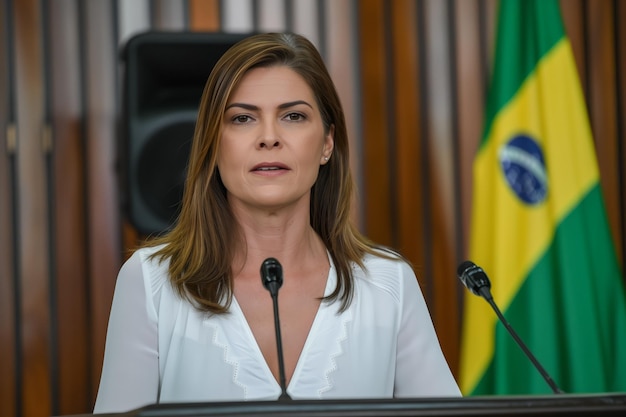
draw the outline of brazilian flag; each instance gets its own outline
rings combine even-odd
[[[493,76],[488,97],[484,135],[474,162],[474,186],[470,259],[483,268],[491,280],[493,297],[508,321],[563,391],[573,393],[626,391],[626,297],[619,264],[613,244],[600,186],[598,168],[589,121],[570,43],[565,33],[557,0],[500,0]],[[552,390],[516,344],[486,301],[467,292],[465,307],[461,353],[460,385],[464,395],[485,395],[550,394]]]

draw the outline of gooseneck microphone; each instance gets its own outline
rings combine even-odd
[[[503,315],[493,299],[490,289],[491,285],[490,281],[485,272],[479,267],[471,261],[465,261],[458,266],[457,275],[464,285],[474,294],[483,297],[491,306],[496,313],[499,319],[519,346],[530,360],[550,387],[555,394],[560,394],[564,393],[556,384],[547,372],[523,342],[511,326]]]
[[[273,306],[275,330],[279,367],[279,379],[282,392],[278,399],[281,400],[289,400],[292,398],[286,393],[286,388],[284,364],[284,359],[280,326],[278,303],[278,291],[283,283],[283,274],[281,264],[274,258],[268,258],[263,261],[260,271],[263,286],[270,292],[273,302]]]

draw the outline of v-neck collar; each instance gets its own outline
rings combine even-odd
[[[243,345],[253,347],[246,353],[254,355],[254,359],[263,370],[264,374],[263,379],[273,384],[275,388],[280,392],[282,389],[279,383],[275,378],[269,366],[266,361],[248,322],[234,294],[232,301],[229,314],[233,315],[233,319],[235,319],[245,335],[246,341]],[[329,314],[336,314],[335,309],[329,307],[327,302],[322,301],[319,306],[306,338],[306,339],[295,366],[294,371],[287,388],[297,385],[300,374],[306,360],[307,354],[310,351],[322,324],[326,322],[325,317]],[[337,281],[336,271],[329,253],[328,255],[329,263],[330,264],[324,292],[324,297],[328,296],[334,291]]]

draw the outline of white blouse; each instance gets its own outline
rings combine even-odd
[[[276,400],[282,391],[266,363],[240,308],[234,298],[229,313],[213,316],[199,311],[175,292],[168,279],[168,264],[148,257],[156,248],[143,248],[134,253],[121,268],[116,285],[109,321],[103,368],[94,413],[121,412],[156,403],[264,400]],[[366,256],[366,272],[355,266],[354,299],[346,311],[338,313],[339,303],[321,303],[286,391],[294,399],[327,399],[461,396],[460,392],[442,352],[426,305],[413,270],[404,262]],[[336,271],[331,263],[325,294],[329,295],[336,286]]]

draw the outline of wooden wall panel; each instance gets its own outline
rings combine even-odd
[[[432,265],[429,277],[431,289],[429,305],[442,347],[452,365],[456,365],[458,338],[458,311],[456,302],[452,306],[446,301],[453,297],[459,289],[456,273],[459,241],[456,236],[458,203],[455,188],[456,179],[458,175],[455,161],[458,152],[455,142],[455,125],[453,77],[451,42],[453,32],[450,27],[450,18],[453,14],[451,2],[443,2],[435,0],[426,0],[423,5],[426,42],[425,47],[426,75],[424,88],[427,92],[423,108],[425,112],[427,165],[422,173],[427,179],[426,207],[429,226],[426,243],[429,247],[428,260]]]
[[[413,264],[419,276],[420,282],[425,281],[426,267],[426,257],[423,236],[425,236],[425,193],[421,173],[425,156],[422,147],[423,141],[421,127],[420,79],[421,75],[417,52],[419,48],[417,25],[417,3],[411,0],[390,2],[390,29],[392,41],[392,60],[391,85],[395,92],[393,96],[394,102],[390,103],[391,113],[390,121],[394,127],[395,155],[396,165],[391,165],[389,169],[395,169],[397,178],[397,219],[398,225],[397,240],[394,244]]]
[[[15,154],[14,141],[13,83],[11,82],[12,44],[12,15],[6,7],[0,7],[0,92],[0,160],[0,371],[0,416],[12,416],[17,414],[18,379],[17,352],[16,316],[15,283],[16,272],[14,262],[15,250],[14,246],[15,230],[13,203]]]
[[[18,373],[20,369],[17,364],[16,333],[16,316],[15,311],[16,307],[15,298],[14,265],[13,258],[14,254],[11,198],[12,180],[11,169],[13,156],[6,154],[6,120],[0,119],[0,123],[4,128],[0,135],[3,153],[0,157],[0,370],[0,415],[12,416],[16,414],[16,398],[18,394]]]
[[[16,340],[17,336],[16,331],[17,320],[16,313],[14,255],[14,240],[12,198],[13,179],[12,170],[14,156],[9,154],[6,149],[7,141],[7,120],[0,116],[0,124],[3,128],[0,134],[0,140],[2,144],[2,153],[0,157],[0,370],[0,415],[10,416],[15,414],[18,374],[19,370],[17,360]],[[0,89],[7,84],[0,83]],[[0,107],[0,111],[6,110]]]
[[[47,36],[50,59],[49,68],[53,150],[53,191],[54,235],[52,245],[55,256],[54,281],[57,307],[56,316],[58,373],[54,381],[58,396],[53,413],[58,414],[76,414],[90,409],[93,388],[91,382],[91,356],[89,340],[89,317],[86,313],[89,309],[87,262],[87,253],[85,199],[85,152],[82,91],[81,52],[78,4],[71,0],[57,0],[50,4],[47,27],[49,31]]]
[[[583,87],[583,91],[587,91],[587,86],[585,82],[587,78],[585,60],[585,8],[582,0],[560,0],[562,16],[566,32],[570,40],[572,47],[580,79]]]
[[[455,102],[456,124],[456,147],[458,154],[457,165],[457,206],[458,212],[457,241],[460,245],[457,249],[456,266],[470,255],[468,243],[471,231],[471,220],[473,181],[473,161],[482,137],[485,104],[488,85],[488,67],[486,48],[488,44],[484,29],[480,25],[486,21],[486,17],[480,15],[481,9],[478,1],[456,1],[453,10],[454,40],[454,57],[453,76],[456,81],[456,98]],[[453,305],[456,321],[449,320],[440,327],[445,327],[455,337],[447,347],[452,352],[448,356],[451,367],[457,372],[459,366],[461,323],[464,289],[456,280],[456,299],[450,294],[437,301],[439,305],[446,306]]]
[[[388,105],[387,90],[387,57],[385,51],[387,47],[384,28],[385,2],[380,0],[364,0],[359,3],[358,21],[361,50],[360,58],[361,70],[361,80],[363,91],[362,103],[363,149],[363,181],[366,188],[360,193],[363,204],[365,233],[372,239],[382,244],[393,245],[393,230],[392,221],[395,214],[391,210],[390,175],[388,141],[388,123],[386,110]]]
[[[619,155],[619,171],[618,175],[621,186],[619,191],[620,199],[620,210],[622,223],[621,238],[622,252],[617,254],[620,256],[622,268],[626,280],[626,138],[626,32],[626,25],[622,24],[617,24],[617,22],[626,22],[626,2],[622,1],[616,1],[616,8],[614,19],[616,23],[617,37],[617,60],[616,65],[618,104],[617,109],[618,131],[618,149],[621,151]]]
[[[481,37],[481,18],[479,4],[480,0],[462,0],[455,3],[454,14],[456,54],[457,101],[456,106],[458,130],[459,174],[460,205],[461,211],[460,237],[462,244],[460,256],[467,257],[469,253],[468,243],[470,234],[471,218],[471,199],[473,187],[473,161],[483,134],[483,126],[484,112],[488,82],[489,65],[486,59],[486,49],[491,43]],[[483,21],[487,18],[482,16]]]
[[[86,108],[85,121],[86,125],[85,142],[87,194],[86,199],[86,213],[88,240],[87,249],[88,287],[90,304],[88,313],[90,320],[92,359],[91,383],[97,390],[104,351],[107,324],[117,273],[121,264],[121,251],[120,210],[117,182],[116,161],[117,116],[119,99],[118,95],[119,87],[116,69],[118,62],[118,41],[113,30],[116,17],[111,2],[86,2],[83,18],[86,31],[82,35],[85,40],[85,58],[84,65]]]
[[[187,26],[189,15],[186,11],[186,2],[173,2],[170,0],[152,0],[151,4],[152,10],[152,25],[155,30],[182,31],[187,29]]]
[[[337,0],[326,3],[324,12],[325,20],[324,39],[332,39],[323,46],[325,52],[324,59],[335,84],[343,107],[349,138],[351,170],[357,184],[357,193],[356,200],[360,201],[359,195],[363,188],[360,180],[363,172],[361,158],[362,152],[361,145],[362,128],[360,124],[361,106],[361,88],[359,71],[360,67],[357,62],[358,50],[355,46],[360,40],[354,28],[356,21],[354,1],[349,0]],[[314,8],[315,4],[311,2],[306,10],[306,4],[294,4],[294,27],[299,28],[297,32],[302,33],[302,24],[309,35],[305,34],[312,42],[318,38],[315,29],[317,25],[315,17],[322,14]],[[362,225],[362,216],[356,203],[353,208],[353,219],[357,225]],[[303,21],[304,14],[308,14],[308,22]]]
[[[614,2],[610,0],[595,0],[592,7],[588,4],[587,22],[588,32],[588,44],[592,45],[587,52],[587,58],[590,92],[588,99],[592,127],[600,169],[601,184],[617,252],[622,254],[622,242],[619,235],[622,228],[624,210],[620,207],[621,203],[618,159],[620,154],[617,133],[618,126],[615,49]]]
[[[17,116],[17,142],[19,223],[20,303],[20,321],[22,341],[21,361],[23,382],[21,399],[24,415],[44,415],[50,412],[52,399],[50,385],[51,372],[50,353],[51,344],[49,298],[49,259],[47,214],[48,209],[44,150],[42,146],[44,123],[43,115],[45,95],[43,81],[43,57],[41,25],[42,16],[36,0],[25,0],[14,3],[15,40],[16,44],[15,69]]]
[[[220,17],[219,0],[189,0],[189,6],[190,26],[191,30],[198,31],[218,31],[220,27]]]

